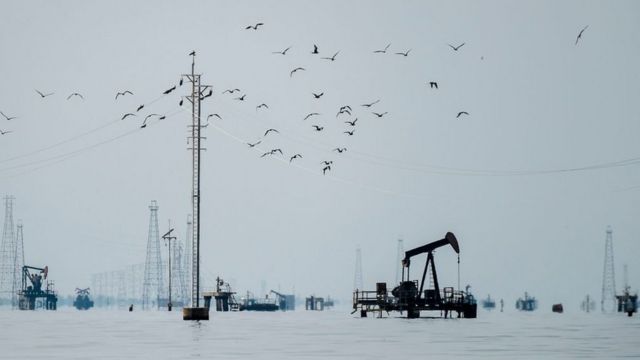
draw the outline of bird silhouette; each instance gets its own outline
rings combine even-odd
[[[216,113],[212,113],[214,114],[210,114],[207,116],[207,120],[210,120],[208,119],[214,116],[221,120],[222,120],[222,119],[220,115]]]
[[[340,107],[340,111],[345,110],[353,111],[352,110],[352,108],[348,105],[344,106],[342,106]]]
[[[308,116],[307,114],[303,120],[307,120],[309,117],[314,116],[321,115],[318,113],[313,112],[315,113],[309,113]]]
[[[246,94],[244,94],[241,96],[233,99],[235,100],[244,101],[246,96]]]
[[[327,160],[321,162],[321,164],[323,164],[327,166],[331,165],[332,163],[333,165],[333,161],[325,161]]]
[[[176,89],[176,88],[175,84],[174,86],[164,91],[163,94],[165,94],[165,95],[170,93]]]
[[[117,92],[116,97],[115,95],[115,99],[118,99],[119,96],[124,96],[128,94],[130,95],[134,95],[133,94],[131,91],[127,90],[123,91],[125,92]]]
[[[457,47],[450,44],[447,45],[450,46],[454,51],[458,51],[461,47],[465,45],[464,41],[463,43],[457,46]]]
[[[313,52],[312,50],[311,54],[319,54],[318,50],[318,46],[314,44],[313,47],[314,45]]]
[[[276,54],[286,55],[287,51],[292,47],[288,47],[282,51],[277,51],[271,53]]]
[[[467,115],[468,117],[469,113],[465,111],[462,111],[458,113],[456,117],[457,118],[458,118],[462,115]]]
[[[300,71],[306,71],[306,69],[301,67],[298,67],[294,69],[290,72],[290,77],[292,77],[295,72]]]
[[[239,92],[241,90],[236,88],[234,89],[228,89],[224,91],[223,92],[222,94],[228,93],[232,94],[237,91]]]
[[[436,82],[431,81],[430,83],[429,81],[430,88],[433,88],[438,89],[438,83]]]
[[[191,56],[195,56],[196,54],[195,50],[194,50],[188,54]]]
[[[128,113],[126,114],[120,119],[123,120],[128,117],[131,116],[136,116],[136,114],[132,113]]]
[[[184,99],[181,99],[179,102],[179,106],[182,106],[183,104]]]
[[[321,98],[324,94],[324,92],[323,92],[319,94],[313,93],[312,93],[315,99],[317,99]]]
[[[343,133],[347,134],[349,136],[353,136],[355,131],[355,128],[354,130],[348,131],[344,131]]]
[[[78,97],[80,97],[83,101],[84,99],[83,95],[82,95],[79,93],[75,92],[71,94],[67,97],[67,101],[68,100],[75,96]]]
[[[579,33],[576,38],[575,45],[577,45],[579,40],[581,39],[583,32],[590,26],[588,25],[584,27]]]
[[[331,57],[323,57],[320,59],[326,59],[331,61],[335,61],[336,56],[341,52],[339,51],[337,52]]]
[[[356,120],[350,121],[346,121],[344,122],[350,125],[350,126],[355,127],[356,123],[358,120],[358,118],[354,119]]]
[[[0,135],[4,135],[10,133],[14,132],[13,131],[7,130],[8,131],[4,131],[0,129]]]
[[[317,125],[312,125],[312,127],[314,127],[316,131],[320,132],[321,131],[325,128],[324,127]]]
[[[389,48],[391,44],[389,42],[388,46],[387,44],[383,50],[376,50],[372,52],[374,53],[386,53],[387,49]]]
[[[265,131],[267,132],[264,133],[264,137],[265,137],[271,132],[279,133],[279,131],[275,129],[271,128]]]
[[[247,30],[251,29],[255,30],[259,30],[258,29],[259,26],[263,26],[265,24],[260,22],[256,24],[252,26],[252,25],[247,26],[245,29]]]
[[[261,108],[267,108],[267,109],[269,108],[267,104],[263,103],[257,106],[256,107],[256,111]]]
[[[350,108],[341,107],[337,114],[336,113],[336,118],[340,115],[345,113],[349,115],[351,115],[351,113]]]
[[[410,49],[404,52],[397,52],[394,54],[405,56],[403,57],[407,57],[409,53],[412,49]]]
[[[36,89],[33,89],[43,98],[50,96],[54,94],[54,92],[48,93],[43,93],[40,91]]]
[[[167,118],[165,117],[167,116],[163,115],[159,117],[158,120],[163,120]]]
[[[207,98],[213,95],[213,90],[211,89],[209,89],[209,92],[203,97],[204,98],[202,99]]]
[[[300,154],[296,154],[290,157],[290,163],[295,159],[304,157]]]
[[[336,148],[332,150],[335,151],[339,153],[342,153],[347,151],[347,148],[343,148],[345,147],[341,148]]]
[[[380,100],[377,100],[373,102],[368,104],[362,104],[361,106],[369,108],[374,105],[378,103],[379,103]]]
[[[247,145],[251,148],[253,148],[261,143],[263,141],[259,140],[261,141],[258,141],[252,144],[253,143],[247,143]]]
[[[140,105],[137,109],[136,112],[138,112],[142,109],[144,108],[144,104]]]
[[[14,119],[18,118],[14,116],[11,117],[6,115],[2,112],[0,110],[0,113],[5,119],[9,121],[13,119]]]
[[[381,118],[389,112],[379,113],[373,112],[371,112],[379,118]]]
[[[326,173],[326,171],[330,171],[331,170],[331,166],[325,166],[323,169],[323,175],[327,174]]]
[[[277,149],[273,149],[270,151],[273,155],[274,154],[277,152],[279,152],[282,156],[283,154],[283,153],[281,149],[279,148],[275,148]]]
[[[181,77],[179,81],[179,86],[182,86],[183,84],[183,78]]]

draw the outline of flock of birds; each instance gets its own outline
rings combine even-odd
[[[357,117],[353,118],[354,110],[350,105],[343,105],[336,112],[335,119],[342,119],[345,127],[343,133],[347,137],[354,136],[358,121]],[[369,103],[360,104],[360,108],[365,109],[377,118],[382,118],[388,115],[389,111],[373,111],[375,106],[382,100],[378,99]],[[222,95],[229,94],[237,101],[242,102],[246,101],[248,95],[237,88],[223,90]],[[270,128],[265,131],[260,140],[246,143],[249,148],[254,148],[263,142],[263,139],[272,134],[277,134],[281,132],[274,128]],[[166,115],[151,113],[145,116],[139,128],[145,128],[149,119],[153,118],[164,120]],[[260,157],[264,158],[278,154],[284,157],[284,151],[280,148],[274,148],[263,153]],[[122,115],[121,120],[136,116],[146,107],[142,103],[135,110]],[[330,170],[334,160],[322,160],[321,165],[322,174],[326,174]],[[163,95],[168,95],[184,84],[181,77],[179,82],[162,92]],[[320,59],[332,62],[337,61],[341,51],[336,51],[333,55],[320,57]],[[134,96],[133,92],[129,90],[123,90],[116,93],[115,100],[127,96]],[[78,92],[73,92],[66,96],[66,100],[78,99],[85,100],[84,96]],[[287,56],[292,48],[292,45],[280,51],[272,51],[273,55]],[[266,24],[259,22],[255,24],[246,26],[246,30],[257,31]],[[373,54],[387,54],[392,44],[388,44],[381,49],[373,50]],[[34,89],[38,96],[43,99],[53,96],[55,92],[44,92]],[[293,78],[298,73],[307,69],[300,66],[290,70],[289,77]],[[325,126],[318,124],[310,124],[313,131],[319,133],[325,131]],[[20,118],[17,116],[11,116],[0,110],[0,114],[7,122]],[[455,52],[459,51],[467,44],[463,42],[458,45],[446,44]],[[347,151],[347,147],[340,145],[331,150],[337,154],[341,154]],[[295,153],[288,157],[290,163],[303,158],[303,154]],[[404,51],[398,51],[392,54],[404,57],[409,57],[412,49],[408,49]],[[580,30],[575,40],[576,46],[582,38],[583,33],[588,29],[588,25]],[[306,121],[322,114],[317,112],[310,112],[301,120]],[[325,95],[325,91],[312,92],[313,99],[319,100]],[[267,103],[260,103],[254,108],[257,111],[270,109]],[[320,56],[319,47],[314,43],[309,54]],[[428,80],[427,84],[430,89],[438,90],[438,82]],[[207,123],[213,117],[222,120],[222,116],[216,113],[206,115]],[[200,101],[213,96],[213,90],[209,89],[209,93],[200,95]],[[464,116],[470,116],[469,112],[462,110],[457,113],[456,118]],[[0,128],[0,135],[5,135],[14,132],[11,130],[4,130]],[[181,97],[178,105],[182,106],[185,99]],[[188,55],[195,56],[195,50]]]

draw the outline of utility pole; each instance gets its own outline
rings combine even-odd
[[[169,259],[168,264],[169,273],[168,304],[168,311],[172,311],[172,275],[171,260],[172,256],[171,247],[171,240],[175,240],[178,238],[174,236],[171,236],[171,233],[175,230],[171,227],[168,232],[163,235],[162,234],[162,238],[168,242],[168,249],[169,253],[168,258]]]

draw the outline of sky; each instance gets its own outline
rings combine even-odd
[[[218,114],[203,131],[201,236],[203,277],[233,279],[237,290],[259,292],[261,284],[302,295],[328,295],[349,301],[353,289],[356,248],[361,247],[364,286],[373,290],[376,282],[395,280],[397,239],[402,239],[406,250],[440,239],[451,230],[459,239],[461,287],[469,284],[477,297],[504,298],[508,306],[526,291],[536,296],[544,306],[560,302],[576,308],[587,293],[600,300],[606,226],[612,226],[618,292],[622,287],[622,265],[628,264],[630,286],[638,290],[640,224],[636,220],[640,190],[637,100],[640,94],[640,24],[637,20],[640,4],[635,1],[126,1],[97,2],[75,1],[0,2],[0,112],[18,119],[0,119],[0,130],[13,132],[0,136],[0,194],[16,196],[14,217],[23,221],[26,264],[48,267],[60,293],[89,286],[91,273],[116,270],[145,261],[150,201],[158,201],[161,233],[170,221],[183,242],[191,198],[191,160],[187,142],[190,107],[178,101],[189,92],[186,86],[164,95],[191,67],[190,51],[196,50],[196,70],[215,92],[203,102],[202,115]],[[443,248],[435,254],[441,285],[457,286],[457,265],[454,250]],[[153,112],[168,116],[141,129],[142,119]],[[236,88],[247,97],[241,102],[223,90]],[[343,133],[351,127],[344,122],[358,119],[353,137]],[[260,156],[279,147],[284,155]],[[321,161],[334,161],[325,176]],[[117,92],[126,90],[135,94],[114,99]],[[335,114],[348,104],[353,114]],[[55,94],[41,99],[34,89]],[[258,31],[244,28],[262,21]],[[373,53],[389,44],[388,53]],[[75,91],[85,98],[66,98]],[[575,37],[588,25],[577,45]],[[245,143],[263,141],[253,149]],[[129,111],[138,115],[120,120]],[[269,128],[280,132],[262,136]],[[422,268],[420,257],[412,269]],[[288,162],[298,152],[303,158]],[[321,114],[303,120],[312,111]],[[347,147],[341,155],[332,149]],[[320,54],[311,54],[315,43]],[[325,93],[317,100],[311,93]],[[369,108],[360,105],[380,101]]]

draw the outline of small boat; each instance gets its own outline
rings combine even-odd
[[[486,299],[482,300],[482,305],[484,309],[491,310],[495,308],[496,304],[494,300],[488,295]]]

